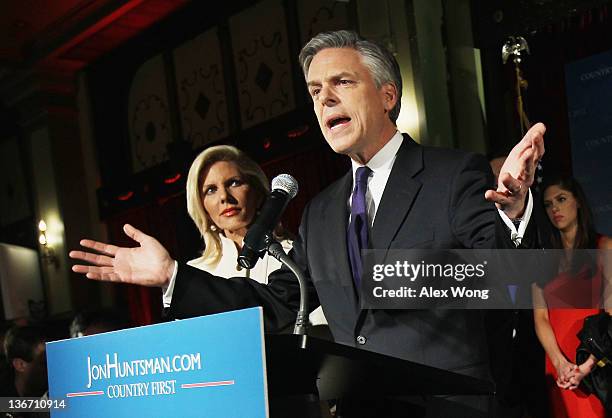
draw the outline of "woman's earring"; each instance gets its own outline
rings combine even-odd
[[[211,224],[209,229],[214,232],[218,230],[217,229],[216,225],[212,224]]]

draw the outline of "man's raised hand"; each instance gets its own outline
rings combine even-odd
[[[146,286],[163,286],[167,284],[174,270],[175,263],[166,250],[156,239],[127,224],[122,228],[128,236],[140,245],[132,248],[121,247],[87,239],[80,240],[80,245],[96,252],[82,251],[70,251],[69,257],[78,260],[84,261],[91,264],[87,265],[76,264],[71,268],[75,272],[85,274],[87,278],[96,280],[136,284]]]
[[[543,156],[545,151],[544,144],[544,134],[546,129],[543,123],[538,123],[531,127],[518,144],[512,149],[501,168],[498,182],[497,191],[489,190],[484,194],[487,200],[495,203],[498,209],[503,210],[510,219],[515,219],[522,216],[525,208],[526,198],[529,188],[533,183],[538,162]]]

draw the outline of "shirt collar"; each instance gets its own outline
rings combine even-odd
[[[370,160],[366,165],[375,173],[380,170],[389,169],[392,164],[397,153],[403,141],[403,135],[398,131],[391,137],[391,138]],[[355,173],[358,168],[364,166],[351,159],[353,178],[354,183]]]

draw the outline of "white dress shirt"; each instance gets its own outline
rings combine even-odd
[[[396,132],[394,136],[371,158],[367,165],[372,171],[367,181],[366,198],[366,204],[369,228],[371,229],[387,182],[397,155],[397,153],[403,141],[403,137],[400,132]],[[356,171],[361,165],[351,159],[352,164],[353,182],[353,186],[355,183],[355,177]],[[350,213],[352,198],[352,192],[348,202],[348,208]]]

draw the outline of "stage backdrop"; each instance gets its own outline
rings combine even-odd
[[[608,235],[612,234],[612,182],[610,171],[612,164],[612,114],[610,105],[612,98],[612,51],[608,51],[566,65],[566,84],[572,155],[573,173],[583,187],[594,213],[597,231]]]

